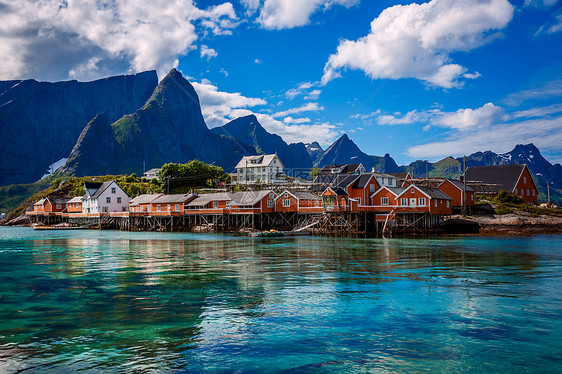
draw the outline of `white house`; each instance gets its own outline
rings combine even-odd
[[[154,168],[144,172],[143,177],[150,180],[151,179],[158,179],[158,173],[160,170],[160,168]]]
[[[97,182],[84,182],[85,195],[82,198],[82,213],[95,213],[124,212],[128,211],[129,207],[130,198],[119,186],[116,182],[111,181],[101,183]]]
[[[372,172],[371,174],[374,176],[378,183],[380,187],[398,187],[397,180],[397,179],[394,175],[380,173]]]
[[[283,183],[283,170],[284,166],[279,158],[275,153],[270,155],[244,156],[236,166],[236,178],[238,184],[248,184],[260,182],[269,183]]]

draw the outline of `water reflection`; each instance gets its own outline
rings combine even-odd
[[[243,237],[167,236],[94,237],[88,232],[85,237],[31,238],[6,241],[0,259],[1,308],[0,313],[0,361],[4,368],[54,371],[86,369],[99,370],[114,368],[137,371],[187,369],[194,371],[229,372],[233,370],[274,372],[291,369],[299,371],[345,370],[432,371],[461,371],[466,367],[479,367],[490,371],[539,365],[556,367],[555,350],[561,348],[560,334],[560,256],[551,251],[541,252],[541,246],[550,248],[558,238],[544,237],[542,242],[481,238],[420,240],[311,238],[253,239]],[[517,359],[522,349],[535,361]],[[552,339],[551,349],[543,349],[544,338]],[[507,364],[503,358],[512,353]]]

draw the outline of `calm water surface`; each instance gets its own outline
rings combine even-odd
[[[483,373],[562,372],[562,236],[541,236],[525,238],[345,239],[307,237],[271,239],[195,234],[99,232],[95,231],[38,232],[25,228],[0,228],[0,372],[74,372],[80,370],[95,372],[270,372]]]

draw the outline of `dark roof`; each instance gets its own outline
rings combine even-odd
[[[332,187],[339,187],[344,188],[349,186],[353,183],[360,178],[360,175],[352,174],[344,174],[342,175],[338,175],[332,184]]]
[[[194,194],[171,194],[167,195],[162,195],[151,201],[152,204],[180,203],[184,203],[196,197],[196,195]]]
[[[453,199],[443,192],[437,188],[433,187],[419,186],[415,186],[432,198],[440,199],[445,200],[453,200]]]
[[[59,204],[65,204],[71,199],[67,198],[49,198],[49,201],[50,199],[52,203]]]
[[[93,189],[93,190],[97,190],[101,187],[103,183],[101,182],[84,182],[84,188],[88,190]]]
[[[295,196],[300,200],[320,200],[322,199],[318,196],[310,192],[306,191],[288,191]]]
[[[516,164],[514,165],[502,165],[488,166],[468,167],[465,174],[467,182],[479,182],[492,184],[496,184],[498,191],[503,190],[507,192],[511,192],[514,190],[518,180],[526,165],[522,164]]]
[[[205,206],[211,202],[218,201],[231,201],[230,195],[225,192],[218,192],[220,193],[215,193],[203,194],[198,196],[187,204],[188,207]]]
[[[385,173],[387,174],[396,177],[398,179],[405,179],[409,173],[407,172],[401,172],[397,173]]]
[[[359,188],[363,189],[367,184],[373,175],[371,174],[361,174],[357,180],[356,180],[354,186],[353,184],[353,188]]]
[[[227,203],[228,206],[237,205],[250,206],[254,206],[270,193],[273,191],[265,190],[263,191],[242,191],[229,194],[231,201]]]
[[[322,174],[320,172],[315,178],[313,182],[315,184],[332,184],[339,174],[326,173]]]
[[[92,196],[92,198],[96,198],[100,196],[113,182],[114,181],[108,181],[102,183],[97,190]]]
[[[334,191],[335,194],[339,196],[348,196],[348,193],[343,189],[339,187],[330,187],[331,190]]]
[[[331,165],[325,165],[319,172],[319,174],[350,174],[355,173],[357,169],[361,166],[364,170],[364,167],[359,163],[355,163],[357,164],[353,164]]]
[[[445,182],[448,180],[450,182],[454,185],[461,190],[465,189],[464,188],[464,184],[463,182],[459,180],[447,179]],[[466,187],[466,191],[469,192],[474,192],[473,188],[468,185]]]

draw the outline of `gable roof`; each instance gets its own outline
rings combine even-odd
[[[321,197],[308,191],[298,191],[284,190],[283,192],[279,194],[276,200],[282,197],[285,193],[289,193],[290,194],[294,197],[299,200],[321,200]]]
[[[464,191],[464,183],[461,181],[459,180],[447,179],[445,181],[440,184],[439,185],[438,187],[442,185],[448,181],[456,187],[462,191],[463,189]],[[468,185],[466,185],[466,191],[469,192],[474,192],[474,189]]]
[[[354,173],[358,170],[366,171],[362,164],[357,163],[355,164],[330,165],[326,165],[319,171],[319,175],[321,174],[325,175],[326,174],[350,174]]]
[[[431,198],[446,200],[453,200],[453,199],[442,191],[437,188],[433,187],[419,186],[415,186]]]
[[[77,196],[67,201],[67,203],[81,203],[83,196]]]
[[[227,206],[236,205],[252,206],[258,203],[272,191],[268,190],[264,190],[262,191],[241,191],[229,194],[231,201],[227,203]]]
[[[387,174],[392,176],[398,179],[405,179],[409,174],[409,172],[401,172],[397,173],[387,173]]]
[[[496,184],[498,191],[503,190],[507,192],[513,192],[518,181],[526,166],[525,164],[516,164],[514,165],[504,165],[486,166],[468,167],[465,172],[466,180],[473,182],[479,182],[492,184]]]
[[[396,187],[384,186],[371,195],[371,197],[376,195],[377,194],[381,191],[385,189],[389,191],[396,196],[398,196],[404,192],[405,188],[401,187]]]
[[[155,199],[150,203],[155,204],[177,203],[184,203],[188,201],[196,196],[195,194],[175,194],[163,195],[161,194],[160,196]]]
[[[322,194],[323,195],[327,190],[331,190],[333,192],[338,196],[348,196],[348,194],[344,189],[340,187],[335,187],[334,186],[326,188]]]
[[[35,205],[43,205],[46,201],[48,199],[44,198],[42,199],[41,199],[34,204]]]
[[[332,184],[332,187],[337,187],[344,188],[349,186],[354,183],[354,182],[360,178],[360,175],[354,174],[343,174],[337,176]]]
[[[227,192],[220,192],[220,193],[216,193],[204,194],[198,196],[187,204],[188,207],[203,206],[207,205],[208,204],[213,201],[228,201],[232,200]]]
[[[130,206],[135,206],[141,204],[146,204],[150,203],[157,198],[163,195],[164,194],[161,193],[157,194],[142,194],[137,196],[130,200]]]
[[[352,188],[360,188],[362,189],[366,187],[369,182],[374,176],[373,174],[361,174],[357,179],[354,184]]]
[[[280,166],[283,169],[283,165],[277,154],[269,154],[267,155],[243,156],[242,159],[238,163],[235,168],[238,169],[238,168],[255,167],[269,166],[276,157],[279,162]]]
[[[96,198],[100,196],[113,182],[114,181],[106,181],[101,184],[95,192],[95,193],[91,195],[91,198]],[[92,186],[94,185],[92,182]],[[88,183],[87,181],[85,184]],[[90,189],[89,187],[88,189]],[[91,189],[93,189],[92,187]]]

